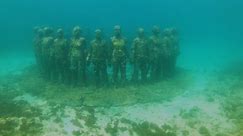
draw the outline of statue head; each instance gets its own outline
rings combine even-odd
[[[76,38],[80,37],[81,33],[81,28],[79,26],[75,26],[77,27],[74,27],[72,33],[75,38]]]
[[[160,33],[160,28],[157,26],[153,26],[152,31],[153,34],[155,35],[159,35]]]
[[[137,32],[138,33],[138,37],[143,38],[144,37],[144,33],[145,33],[143,28],[139,28]]]
[[[44,35],[47,37],[52,35],[53,31],[53,29],[49,27],[45,27],[44,30]]]
[[[116,37],[120,37],[121,35],[121,29],[120,25],[116,25],[115,27],[114,25],[114,33]]]
[[[95,32],[96,39],[100,40],[102,37],[102,31],[100,29],[96,29]]]
[[[59,38],[63,38],[64,37],[64,33],[63,29],[58,29],[57,32],[57,37]]]

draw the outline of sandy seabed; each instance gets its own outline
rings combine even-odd
[[[131,85],[121,88],[105,88],[97,89],[93,87],[71,87],[43,80],[33,66],[25,68],[21,68],[21,71],[13,72],[10,74],[1,74],[0,79],[0,136],[74,136],[243,136],[243,85],[242,81],[243,77],[242,70],[230,68],[224,71],[216,72],[180,70],[175,77],[167,80],[163,80],[157,83],[141,85],[137,86]]]

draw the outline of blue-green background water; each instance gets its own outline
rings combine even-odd
[[[149,34],[153,25],[158,25],[162,28],[173,26],[177,28],[180,32],[182,54],[179,59],[179,66],[190,68],[211,67],[222,67],[223,64],[234,61],[240,61],[243,57],[243,49],[242,45],[243,41],[242,35],[243,31],[243,1],[239,0],[200,0],[196,1],[190,0],[138,0],[72,0],[68,1],[62,0],[53,0],[49,1],[45,0],[40,1],[26,0],[19,1],[17,0],[2,0],[0,3],[0,14],[1,18],[0,27],[0,50],[2,61],[6,58],[16,57],[15,61],[19,62],[23,56],[32,57],[33,27],[38,25],[45,26],[45,25],[57,28],[61,27],[65,29],[68,36],[72,27],[76,25],[80,25],[84,28],[87,35],[91,36],[94,29],[99,28],[103,29],[107,37],[111,36],[113,26],[117,24],[121,24],[125,36],[132,40],[138,27],[144,27]]]
[[[199,136],[204,135],[227,135],[239,136],[243,135],[242,117],[243,113],[243,37],[243,0],[237,0],[118,0],[0,0],[0,135],[21,136],[38,134],[55,136],[66,135],[91,135],[108,135],[119,131],[125,135],[129,133],[144,135],[155,135],[156,129],[161,133],[175,131],[179,135]],[[36,63],[33,51],[33,27],[38,26],[50,26],[56,28],[64,28],[68,38],[73,27],[79,25],[83,28],[85,37],[89,40],[93,37],[93,33],[96,28],[103,29],[107,40],[112,34],[113,26],[118,24],[122,26],[123,33],[130,41],[134,38],[138,27],[144,27],[148,36],[151,35],[151,29],[153,25],[158,25],[163,29],[167,27],[175,27],[179,30],[181,51],[178,62],[178,67],[182,68],[174,78],[160,81],[156,83],[138,86],[133,84],[119,88],[102,88],[97,90],[92,86],[82,88],[78,87],[65,86],[51,82],[48,82],[37,74],[35,67],[29,67]],[[232,67],[224,71],[228,66]]]

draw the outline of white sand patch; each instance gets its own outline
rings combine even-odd
[[[63,129],[58,123],[54,122],[54,120],[43,120],[42,123],[44,127],[43,130],[43,135],[46,136],[64,136]]]
[[[17,101],[23,100],[31,104],[31,106],[36,106],[40,107],[45,115],[50,115],[50,119],[42,121],[44,133],[45,136],[61,135],[73,136],[75,131],[83,135],[88,136],[100,135],[109,136],[109,135],[106,129],[109,124],[113,129],[116,125],[120,128],[126,128],[127,130],[117,132],[121,136],[129,136],[129,132],[128,129],[132,130],[131,124],[127,124],[120,121],[123,119],[125,119],[135,123],[140,123],[147,122],[155,124],[160,127],[165,124],[176,127],[178,136],[182,136],[182,132],[186,130],[193,136],[201,136],[198,130],[202,127],[206,127],[210,131],[211,135],[215,135],[218,133],[229,134],[235,128],[234,123],[228,120],[221,107],[221,99],[214,99],[214,101],[209,101],[205,90],[207,83],[210,82],[211,77],[204,73],[202,74],[197,74],[198,76],[195,85],[190,88],[186,93],[171,100],[163,103],[156,103],[138,104],[130,106],[126,106],[106,108],[102,107],[96,108],[93,115],[96,120],[95,126],[91,126],[87,125],[87,117],[91,117],[91,113],[85,110],[78,111],[72,107],[67,106],[59,110],[55,115],[51,115],[51,109],[56,107],[50,107],[47,102],[39,98],[27,94],[15,98],[16,102]],[[57,116],[61,120],[56,121]],[[77,112],[82,115],[78,117]],[[57,108],[61,108],[60,106]]]
[[[64,112],[64,116],[66,117],[62,117],[62,119],[64,127],[63,126],[64,130],[68,136],[72,136],[73,135],[73,131],[78,131],[79,129],[79,127],[75,126],[72,122],[72,120],[76,120],[76,112],[75,110],[70,108],[71,107],[65,107]]]
[[[97,134],[97,131],[92,130],[91,132],[92,128],[88,128],[85,124],[84,120],[76,118],[76,111],[70,107],[66,106],[64,109],[60,109],[60,107],[56,106],[50,107],[47,102],[37,97],[33,96],[29,94],[24,94],[24,95],[16,97],[14,100],[15,101],[24,101],[30,104],[31,106],[40,108],[42,112],[42,115],[44,115],[48,117],[48,119],[43,120],[39,121],[43,124],[43,135],[46,136],[73,136],[73,132],[75,131],[79,131],[82,133],[86,134],[90,134],[94,135]],[[75,126],[73,123],[74,120],[79,122],[83,127],[81,129],[80,126]],[[58,110],[55,115],[52,115],[52,110],[53,108]],[[57,122],[56,119],[59,118],[59,119]],[[88,114],[87,112],[86,115]]]
[[[209,130],[212,135],[216,135],[218,132],[226,134],[230,134],[230,133],[235,127],[233,123],[227,119],[221,108],[220,102],[221,101],[217,99],[212,102],[208,101],[207,97],[204,93],[205,86],[207,82],[205,82],[205,77],[209,78],[204,75],[204,77],[200,76],[197,83],[188,92],[181,96],[176,97],[171,101],[163,103],[157,103],[137,104],[132,106],[128,106],[105,108],[96,108],[94,116],[97,118],[96,127],[92,128],[92,127],[86,125],[85,119],[76,117],[77,111],[76,111],[70,107],[65,107],[64,113],[61,124],[63,125],[63,128],[59,125],[56,124],[56,131],[64,131],[65,135],[72,136],[74,131],[79,132],[85,135],[90,136],[99,134],[100,135],[109,135],[106,131],[107,126],[109,125],[113,128],[116,122],[125,119],[129,120],[136,123],[149,122],[161,126],[165,124],[172,126],[176,126],[178,136],[182,135],[182,132],[186,130],[191,134],[189,135],[198,136],[202,135],[199,132],[200,127],[205,127]],[[119,122],[118,127],[130,129],[131,128],[130,124]],[[118,134],[120,135],[129,136],[129,130],[125,131],[119,131]],[[46,133],[50,135],[54,134],[53,130],[45,129]],[[89,116],[89,113],[86,111],[81,111],[82,116]],[[73,121],[74,120],[78,121],[81,125],[81,127],[74,124]],[[52,122],[46,122],[46,126],[53,125]]]
[[[223,132],[226,134],[235,127],[234,126],[233,123],[227,120],[226,116],[224,115],[220,109],[220,103],[216,101],[217,102],[208,102],[205,98],[201,96],[202,97],[179,97],[174,99],[174,101],[161,104],[161,103],[137,104],[138,105],[123,107],[118,107],[107,109],[105,114],[97,114],[98,121],[97,123],[101,128],[105,128],[108,123],[111,122],[111,119],[120,119],[124,118],[132,121],[137,123],[141,123],[145,121],[156,124],[161,127],[164,124],[169,124],[178,128],[178,132],[185,130],[189,130],[190,134],[195,136],[200,135],[197,130],[202,126],[208,127],[212,134],[217,134],[212,131],[217,129],[217,132]],[[195,108],[199,110],[197,117],[193,117],[188,119],[184,119],[180,114],[182,110],[189,111]],[[195,128],[191,128],[187,123],[191,120],[195,120],[198,122]]]
[[[43,125],[43,136],[63,136],[67,134],[64,134],[64,130],[61,123],[55,121],[56,117],[51,115],[51,108],[55,108],[48,105],[47,101],[44,100],[35,96],[33,96],[29,94],[24,94],[24,95],[14,98],[14,101],[24,101],[31,105],[33,107],[39,107],[37,108],[41,109],[42,115],[49,117],[49,118],[44,120],[40,120],[40,121]],[[57,116],[60,116],[61,113],[59,112],[57,112]],[[68,119],[66,119],[64,123],[65,125]]]
[[[26,102],[30,104],[32,106],[43,106],[47,104],[47,102],[37,97],[33,96],[29,94],[24,94],[24,95],[16,97],[16,98],[13,99],[16,101],[21,101],[21,100]]]
[[[98,122],[97,123],[100,127],[104,127],[113,119],[120,119],[124,118],[132,121],[138,123],[144,122],[145,121],[156,124],[160,126],[164,124],[169,124],[173,126],[175,125],[178,129],[180,131],[186,130],[190,132],[190,134],[195,136],[199,136],[198,129],[202,126],[207,127],[210,132],[215,135],[217,131],[226,134],[230,132],[229,130],[234,130],[234,124],[228,120],[221,108],[220,101],[216,100],[212,102],[209,102],[206,95],[204,93],[205,86],[208,80],[205,80],[205,78],[209,78],[205,74],[199,77],[194,87],[193,87],[186,93],[182,96],[177,97],[173,100],[169,102],[162,103],[158,103],[138,104],[133,106],[119,107],[114,107],[107,109],[100,109],[106,112],[102,114],[97,113]],[[183,118],[181,115],[182,111],[188,112],[195,110],[196,117]],[[191,121],[197,121],[195,128],[189,127],[187,123]]]

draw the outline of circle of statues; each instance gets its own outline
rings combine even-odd
[[[36,27],[34,30],[35,34],[34,43],[34,49],[37,65],[41,75],[46,79],[55,82],[69,84],[74,86],[81,85],[86,85],[91,83],[98,87],[109,85],[118,85],[122,86],[126,85],[128,81],[132,83],[138,83],[155,82],[165,78],[171,77],[175,72],[177,58],[180,52],[179,47],[179,39],[177,30],[174,28],[165,28],[162,32],[158,26],[154,26],[152,29],[152,33],[149,38],[142,27],[137,30],[137,35],[131,43],[129,44],[128,40],[123,36],[121,27],[117,24],[114,28],[114,34],[109,40],[105,39],[102,30],[100,29],[95,30],[95,37],[89,43],[82,33],[82,29],[78,26],[74,27],[72,31],[72,36],[66,39],[63,29],[58,29],[54,32],[53,28],[47,27]],[[128,79],[127,75],[128,67],[131,72],[132,70],[132,75]]]

